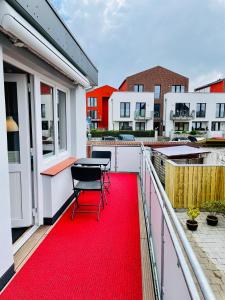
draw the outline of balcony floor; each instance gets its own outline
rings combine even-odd
[[[53,228],[47,233],[48,228],[44,226],[17,253],[15,259],[17,274],[2,294],[1,299],[110,299],[154,299],[147,245],[143,214],[140,196],[140,191],[138,191],[137,176],[133,174],[111,174],[112,185],[108,197],[108,204],[101,213],[100,222],[97,222],[95,214],[76,214],[74,221],[70,220],[71,206]],[[85,200],[97,199],[98,195],[85,192]],[[139,206],[140,225],[139,227],[138,206]],[[33,250],[38,247],[32,256]],[[30,255],[28,262],[24,263]]]

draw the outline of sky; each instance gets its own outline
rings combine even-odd
[[[131,75],[158,65],[160,65],[190,78],[190,91],[197,87],[215,80],[225,77],[225,0],[51,0],[58,13],[70,29],[82,47],[99,71],[99,86],[107,84],[117,88],[127,76]]]

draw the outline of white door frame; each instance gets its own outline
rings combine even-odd
[[[21,200],[21,207],[17,207],[14,217],[12,214],[12,227],[28,227],[33,225],[32,206],[32,186],[31,171],[30,148],[30,132],[29,125],[30,127],[29,112],[28,94],[27,81],[27,77],[25,74],[5,73],[4,76],[4,82],[16,82],[17,97],[17,101],[19,134],[19,161],[17,162],[9,163],[9,172],[11,180],[16,179],[16,182],[13,182],[13,186],[10,187],[11,201],[12,206],[16,205],[16,202]],[[16,198],[18,194],[20,194],[20,198]]]

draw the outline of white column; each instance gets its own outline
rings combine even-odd
[[[11,223],[10,200],[10,188],[9,181],[8,160],[7,143],[6,120],[5,104],[4,85],[3,60],[2,48],[0,44],[0,113],[0,145],[1,143],[0,152],[0,188],[1,192],[0,201],[0,279],[5,273],[13,264],[12,238],[11,233]]]
[[[72,88],[70,96],[71,102],[71,147],[72,153],[76,158],[85,157],[86,157],[86,146],[87,140],[86,133],[87,129],[86,122],[86,97],[85,90],[82,86],[78,85],[73,90]]]

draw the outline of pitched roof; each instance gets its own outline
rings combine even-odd
[[[126,80],[130,77],[131,77],[142,74],[143,73],[147,73],[155,70],[158,69],[164,70],[164,71],[172,73],[178,76],[180,76],[184,78],[188,79],[188,77],[182,75],[176,72],[170,70],[164,67],[160,66],[157,66],[153,67],[149,69],[144,70],[140,72],[134,74],[126,77],[119,87],[120,88]]]
[[[225,78],[221,78],[223,79],[219,79],[210,83],[204,85],[196,88],[193,90],[196,91],[200,89],[206,88],[212,85],[220,82],[225,81]]]

